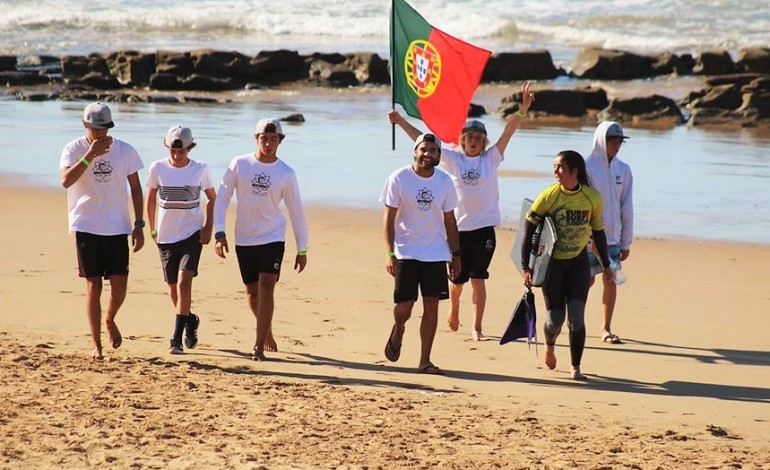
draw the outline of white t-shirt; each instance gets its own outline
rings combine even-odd
[[[167,158],[152,163],[149,168],[146,184],[147,188],[157,189],[158,210],[157,237],[157,243],[173,243],[186,239],[202,228],[204,217],[200,206],[201,192],[214,187],[206,164],[191,159],[186,166],[180,168],[172,165]]]
[[[394,249],[397,259],[412,259],[428,262],[451,260],[444,220],[444,214],[455,209],[457,205],[457,196],[450,177],[442,171],[434,171],[433,175],[427,178],[417,175],[411,165],[397,170],[390,175],[381,193],[380,200],[387,206],[396,208]]]
[[[469,231],[490,226],[498,226],[502,222],[499,207],[499,189],[497,171],[504,158],[495,144],[476,157],[469,157],[460,151],[442,147],[441,158],[441,166],[451,177],[456,189],[458,197],[458,205],[455,211],[459,231]]]
[[[137,172],[144,166],[137,151],[130,144],[114,138],[109,152],[95,159],[76,182],[67,189],[68,203],[68,220],[70,233],[83,232],[99,235],[113,235],[130,234],[134,228],[129,216],[128,176]],[[67,144],[62,151],[59,168],[63,169],[78,164],[80,160],[88,151],[90,147],[85,135]]]
[[[216,232],[225,231],[227,210],[234,191],[238,200],[235,225],[235,244],[242,246],[255,246],[285,240],[286,220],[279,206],[282,200],[289,212],[298,252],[306,250],[308,245],[308,231],[302,202],[294,170],[280,159],[272,163],[262,163],[253,153],[235,157],[228,167],[222,179],[216,198],[214,224]]]

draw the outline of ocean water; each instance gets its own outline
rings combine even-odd
[[[146,51],[203,49],[237,50],[248,54],[282,48],[303,52],[372,51],[387,57],[389,5],[388,0],[282,0],[278,3],[261,0],[57,0],[0,0],[0,54],[15,54],[22,59],[35,54],[65,55],[130,49]],[[191,127],[199,144],[192,156],[209,163],[217,180],[233,156],[254,150],[253,126],[260,117],[302,112],[308,122],[289,127],[279,155],[297,170],[304,199],[310,203],[379,208],[379,191],[389,172],[411,160],[411,145],[402,133],[397,133],[397,151],[391,151],[391,131],[384,118],[391,102],[387,88],[339,91],[245,92],[241,104],[208,105],[112,104],[117,125],[112,134],[137,146],[146,165],[166,154],[161,142],[167,128],[180,123]],[[448,33],[496,52],[546,48],[558,64],[568,67],[577,50],[591,45],[646,53],[670,52],[692,53],[711,48],[727,48],[735,58],[742,47],[770,47],[770,11],[765,0],[423,0],[411,2],[429,22]],[[750,130],[719,132],[681,127],[668,131],[629,129],[632,139],[622,148],[621,157],[632,165],[635,177],[636,225],[638,236],[680,237],[770,243],[770,207],[764,194],[770,182],[770,137]],[[0,171],[28,184],[58,187],[58,160],[63,144],[81,134],[82,102],[24,102],[0,96]],[[553,180],[550,174],[554,154],[566,148],[588,153],[594,128],[541,128],[519,130],[508,149],[502,170],[532,172],[533,176],[501,178],[501,207],[506,224],[516,222],[522,197],[533,197]],[[484,118],[492,137],[499,135],[503,123],[493,114]],[[676,84],[665,83],[663,93]],[[498,103],[483,103],[489,110]]]
[[[159,49],[184,50],[207,48],[239,51],[250,54],[266,49],[289,48],[303,53],[363,50],[387,55],[389,2],[385,0],[338,0],[334,2],[314,0],[133,0],[56,0],[0,0],[0,54],[30,55],[35,54],[83,54],[124,49],[151,51]],[[711,48],[726,48],[735,56],[741,48],[751,46],[770,47],[770,10],[766,0],[419,0],[411,3],[432,24],[446,32],[496,52],[542,48],[550,50],[557,62],[568,65],[577,48],[596,46],[642,52],[695,52]]]
[[[396,135],[396,151],[391,150],[391,130],[385,116],[390,106],[389,94],[384,90],[361,93],[321,94],[256,92],[249,103],[220,105],[111,104],[116,127],[110,133],[131,143],[138,149],[145,163],[168,156],[161,140],[170,126],[180,124],[190,126],[199,145],[192,151],[192,157],[209,163],[214,180],[219,181],[232,157],[255,150],[254,125],[260,117],[302,112],[308,120],[304,123],[284,126],[287,137],[279,150],[279,156],[296,169],[305,203],[380,209],[378,198],[384,181],[391,171],[412,161],[411,143],[400,130]],[[632,166],[635,180],[636,235],[645,237],[686,238],[770,243],[770,204],[764,194],[770,184],[770,138],[748,130],[723,133],[681,127],[668,131],[626,129],[631,137],[619,155]],[[59,187],[58,164],[63,144],[83,134],[80,121],[85,103],[0,101],[0,169],[23,184]],[[515,226],[523,197],[533,198],[553,181],[552,164],[556,152],[571,148],[587,155],[592,144],[593,128],[521,128],[509,144],[502,167],[503,173],[526,172],[526,177],[503,176],[500,181],[504,225]],[[493,115],[483,118],[493,139],[502,131],[502,121]],[[147,170],[139,172],[143,182]]]

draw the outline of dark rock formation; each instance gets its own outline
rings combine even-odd
[[[535,50],[533,51],[499,53],[491,56],[482,75],[482,82],[505,82],[525,80],[543,80],[552,79],[564,73],[554,66],[550,53],[546,50]]]
[[[573,62],[572,73],[581,78],[608,80],[624,80],[651,77],[660,73],[653,68],[655,58],[623,51],[595,48],[582,49]]]
[[[770,74],[770,48],[746,48],[741,50],[737,59],[736,64],[741,70],[748,72],[752,72],[764,74]]]
[[[712,50],[702,52],[696,56],[696,63],[693,68],[693,72],[698,75],[724,75],[734,73],[738,71],[737,67],[727,51],[723,50]]]
[[[683,114],[675,101],[667,97],[656,95],[645,97],[638,97],[627,99],[614,99],[610,101],[609,106],[597,115],[597,119],[602,120],[613,120],[623,122],[644,122],[648,124],[654,121],[658,124],[662,122],[673,125],[683,124],[685,121]]]

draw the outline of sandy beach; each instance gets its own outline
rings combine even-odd
[[[444,321],[448,304],[443,304],[433,358],[447,373],[445,377],[417,375],[419,308],[408,324],[400,362],[389,364],[381,353],[392,322],[392,282],[385,271],[380,210],[307,207],[311,241],[307,271],[297,275],[286,261],[276,296],[274,327],[280,349],[269,362],[255,363],[248,358],[254,337],[254,321],[248,309],[234,256],[222,261],[206,246],[194,285],[193,310],[201,316],[200,346],[178,357],[166,354],[173,314],[153,242],[132,258],[128,297],[117,319],[125,341],[119,350],[106,349],[104,362],[91,361],[84,301],[84,282],[77,277],[74,242],[66,232],[66,191],[36,188],[3,178],[0,207],[7,223],[0,240],[0,389],[6,403],[0,408],[0,467],[5,468],[483,468],[661,468],[770,469],[770,395],[768,338],[770,298],[766,277],[770,246],[677,240],[637,239],[624,269],[630,281],[621,287],[614,329],[626,342],[614,346],[599,341],[599,297],[592,292],[587,315],[588,339],[582,367],[591,380],[582,384],[570,380],[566,334],[559,339],[557,370],[548,371],[527,343],[469,342],[470,297],[465,293],[459,333],[450,332]],[[498,249],[490,269],[485,334],[498,338],[522,290],[521,281],[508,255],[515,232],[508,226],[498,229]],[[539,331],[545,310],[538,291]]]

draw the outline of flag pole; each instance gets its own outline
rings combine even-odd
[[[394,46],[395,20],[395,0],[391,0],[390,34],[390,57],[389,64],[391,71],[391,95],[392,99],[391,110],[395,110],[395,97],[394,76],[393,62]],[[391,137],[392,145],[392,151],[395,151],[395,123],[392,123],[392,133]]]

